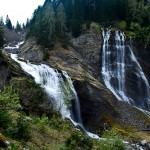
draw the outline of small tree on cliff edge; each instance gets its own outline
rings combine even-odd
[[[6,19],[6,27],[11,30],[13,29],[11,21],[8,16],[7,14]]]
[[[4,23],[3,22],[3,18],[1,16],[0,21],[0,48],[2,48],[4,43],[4,34],[3,29]]]
[[[64,3],[60,3],[59,7],[58,5],[57,14],[57,22],[56,26],[58,27],[58,31],[56,32],[58,32],[58,36],[61,37],[63,37],[65,32],[66,26],[66,17],[65,10],[63,4]]]

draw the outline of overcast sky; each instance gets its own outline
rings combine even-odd
[[[0,0],[0,15],[1,17],[2,15],[5,22],[6,18],[7,13],[13,25],[16,25],[17,20],[22,24],[23,22],[26,23],[27,18],[31,18],[32,14],[36,8],[40,5],[44,5],[43,4],[45,0]]]

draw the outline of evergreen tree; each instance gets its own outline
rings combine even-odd
[[[58,28],[57,32],[59,37],[63,37],[65,29],[66,29],[66,17],[65,10],[63,4],[64,3],[60,3],[57,10],[57,25],[56,26],[58,27],[57,30]]]
[[[72,26],[72,30],[73,36],[78,37],[81,33],[81,29],[82,31],[81,27],[82,19],[83,15],[82,2],[81,0],[75,0],[73,6],[74,9],[73,14]]]
[[[3,17],[0,17],[0,48],[2,48],[4,43],[4,36],[3,25],[4,27]]]
[[[3,26],[4,24],[3,17],[0,17],[0,26]]]
[[[28,28],[29,28],[30,22],[29,18],[27,18],[25,27]]]
[[[18,31],[22,30],[21,29],[21,26],[18,21],[17,21],[15,29]]]
[[[7,14],[6,19],[6,27],[11,30],[13,29],[11,21],[8,16]]]

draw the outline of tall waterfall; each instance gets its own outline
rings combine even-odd
[[[102,76],[105,84],[107,88],[111,90],[114,95],[120,100],[124,101],[140,108],[150,111],[150,87],[148,82],[143,72],[141,67],[136,58],[130,46],[125,44],[125,36],[123,32],[117,31],[116,31],[114,36],[113,33],[109,30],[105,31],[103,30],[103,42],[102,63]]]
[[[18,59],[16,54],[11,54],[11,58],[20,64],[20,65],[24,71],[28,73],[32,76],[34,77],[36,83],[41,85],[45,90],[48,95],[52,101],[51,101],[54,108],[55,109],[60,112],[63,118],[67,118],[70,119],[75,126],[80,126],[86,133],[88,135],[93,138],[97,139],[101,139],[96,135],[87,131],[86,130],[83,125],[82,123],[82,119],[80,109],[80,105],[78,97],[74,87],[70,78],[66,72],[64,71],[62,71],[62,75],[56,70],[44,64],[39,65],[35,65],[28,62],[27,63],[19,60]],[[67,105],[69,105],[71,99],[74,99],[75,101],[75,105],[76,117],[74,116],[71,110]]]

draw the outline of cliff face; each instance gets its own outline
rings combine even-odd
[[[118,101],[112,93],[102,84],[101,75],[101,63],[102,55],[101,57],[102,38],[101,34],[97,30],[97,25],[92,25],[91,29],[85,32],[77,38],[73,38],[70,42],[71,42],[70,46],[66,49],[61,47],[61,43],[58,42],[55,46],[53,50],[47,50],[49,55],[48,59],[45,63],[59,70],[63,70],[67,72],[71,77],[74,82],[74,85],[79,97],[80,101],[82,118],[83,118],[83,123],[86,128],[92,131],[97,131],[101,127],[103,127],[105,121],[106,122],[111,125],[116,122],[122,125],[129,125],[133,126],[137,128],[146,128],[148,123],[150,123],[150,119],[142,112],[126,103]],[[36,60],[38,63],[42,58],[39,59],[39,55],[42,51],[42,48],[37,49],[37,53],[33,55],[32,50],[33,52],[33,47],[38,47],[27,41],[20,50],[20,56],[22,57],[27,56],[24,58],[31,60],[31,61]],[[26,48],[29,51],[25,51]],[[32,54],[33,58],[30,57]],[[139,119],[141,120],[139,123]]]

